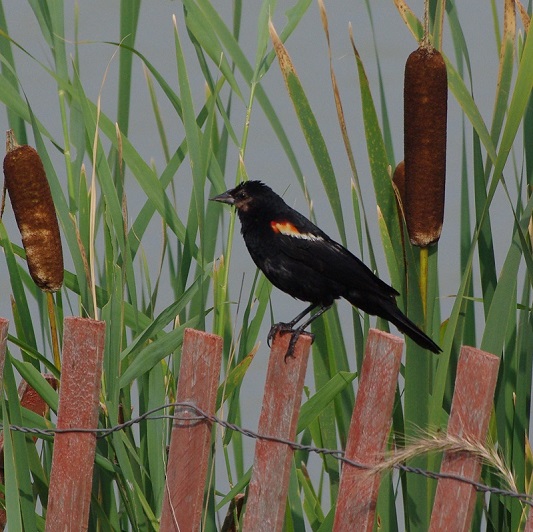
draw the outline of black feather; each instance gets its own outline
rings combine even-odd
[[[329,308],[335,300],[342,297],[358,308],[372,315],[377,315],[389,321],[421,346],[435,353],[439,353],[441,348],[403,314],[396,304],[397,291],[377,277],[364,263],[340,244],[333,240],[308,219],[287,205],[281,197],[260,181],[248,181],[212,199],[235,206],[241,223],[241,232],[252,259],[274,286],[296,298],[311,303],[309,308],[288,324],[277,324],[271,331],[269,338],[278,330],[291,330],[313,308],[320,307],[319,311],[295,330],[291,344],[293,348],[297,338],[315,317]]]

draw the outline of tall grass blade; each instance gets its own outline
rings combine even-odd
[[[273,25],[270,24],[270,33],[289,95],[294,106],[296,114],[320,176],[335,218],[342,242],[346,246],[346,233],[339,192],[333,167],[325,141],[318,124],[292,62]]]

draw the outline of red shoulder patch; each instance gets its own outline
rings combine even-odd
[[[287,221],[271,221],[270,224],[272,229],[275,233],[279,233],[287,235],[297,236],[301,235],[300,231],[292,224]]]
[[[311,233],[303,233],[295,226],[291,222],[285,221],[274,221],[276,220],[270,222],[270,225],[273,231],[276,233],[295,238],[312,241],[318,241],[323,240],[322,237],[315,235]]]

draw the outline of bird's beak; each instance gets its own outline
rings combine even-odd
[[[225,203],[230,205],[234,205],[235,201],[235,198],[230,194],[230,190],[225,192],[212,198],[210,198],[210,201],[215,201]]]

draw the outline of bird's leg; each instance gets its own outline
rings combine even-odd
[[[332,305],[323,305],[315,314],[311,316],[301,325],[296,329],[292,331],[292,334],[287,351],[285,355],[285,363],[287,360],[287,358],[294,356],[294,350],[299,337],[303,334],[307,334],[311,337],[312,343],[314,340],[314,335],[304,330],[315,320],[330,308]]]
[[[306,315],[314,309],[318,305],[312,304],[302,312],[294,318],[294,319],[287,323],[282,322],[274,324],[271,328],[268,335],[267,339],[267,343],[269,347],[274,336],[279,332],[292,332],[295,325]]]

